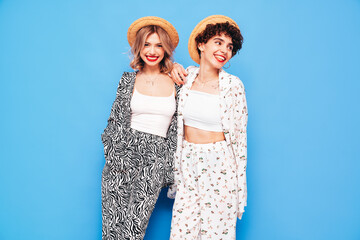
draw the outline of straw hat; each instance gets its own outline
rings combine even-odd
[[[174,47],[174,48],[178,45],[179,39],[178,33],[177,32],[173,25],[169,23],[169,22],[162,18],[153,16],[149,16],[147,17],[143,17],[138,19],[131,24],[128,30],[127,35],[128,41],[131,47],[134,44],[136,37],[138,31],[145,26],[154,25],[158,26],[164,29],[168,34]]]
[[[200,64],[200,57],[197,50],[198,48],[195,39],[199,34],[203,32],[208,24],[211,24],[224,23],[228,22],[233,25],[239,29],[239,28],[235,21],[228,17],[223,15],[213,15],[206,18],[199,22],[193,30],[189,38],[188,46],[188,50],[191,58],[197,63]]]

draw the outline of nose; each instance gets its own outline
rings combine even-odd
[[[153,55],[154,53],[155,55],[155,46],[151,46],[149,52],[149,53]]]
[[[227,54],[230,50],[224,43],[221,47],[221,51],[225,54]]]

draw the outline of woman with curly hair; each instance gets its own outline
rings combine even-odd
[[[172,68],[172,54],[179,41],[176,29],[166,20],[156,17],[144,17],[135,21],[128,29],[128,39],[133,57],[130,65],[136,72],[125,72],[120,81],[107,126],[102,135],[106,162],[102,174],[102,239],[106,240],[129,239],[143,239],[152,212],[162,187],[168,186],[173,183],[173,157],[176,145],[176,119],[175,114],[177,106],[176,100],[178,88],[167,74]]]
[[[237,217],[241,219],[247,199],[246,178],[247,152],[246,134],[247,118],[247,108],[244,87],[239,78],[226,72],[221,68],[241,49],[243,39],[238,26],[232,19],[221,15],[214,15],[204,19],[193,29],[188,45],[190,56],[201,67],[189,67],[186,74],[179,64],[172,72],[172,77],[184,79],[187,74],[187,81],[182,88],[179,94],[178,121],[178,138],[175,159],[175,183],[168,193],[168,197],[175,197],[172,220],[170,239],[227,239],[236,239],[236,223]]]

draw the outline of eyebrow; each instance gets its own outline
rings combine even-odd
[[[226,42],[222,39],[220,38],[214,38],[214,40],[218,40],[222,42]],[[233,45],[233,43],[228,44],[231,45]]]
[[[162,45],[162,43],[160,41],[159,43],[155,43],[155,45]],[[148,41],[144,42],[150,44],[150,42],[146,42]]]

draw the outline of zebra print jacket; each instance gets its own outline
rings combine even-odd
[[[121,146],[125,142],[124,138],[130,129],[131,121],[131,109],[130,104],[134,87],[136,75],[136,72],[124,72],[120,80],[117,90],[116,98],[113,104],[107,126],[101,136],[104,147],[104,154],[107,162],[121,162],[119,154],[117,154],[117,150],[122,149]],[[177,144],[177,113],[178,97],[180,88],[174,83],[176,90],[176,110],[172,118],[172,120],[168,130],[166,139],[170,156],[166,168],[166,174],[173,175],[173,159]]]

